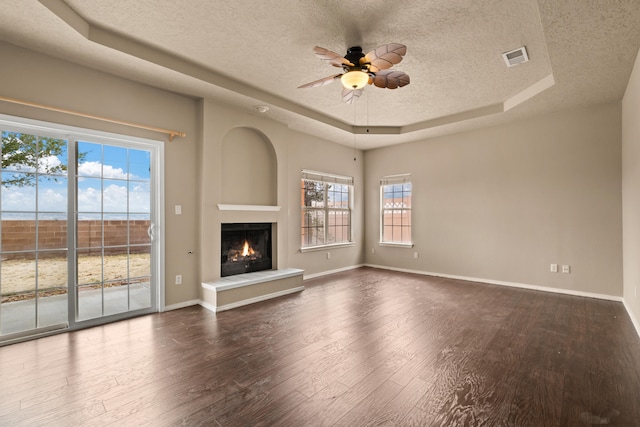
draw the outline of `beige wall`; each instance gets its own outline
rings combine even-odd
[[[270,141],[259,132],[253,129],[239,127],[232,130],[223,138],[221,156],[224,160],[221,173],[222,191],[221,203],[230,204],[277,205],[277,163],[274,150]]]
[[[196,256],[187,254],[191,250],[197,251],[199,212],[197,206],[198,187],[197,136],[198,103],[192,99],[106,74],[12,46],[0,43],[0,56],[3,60],[0,82],[0,92],[2,96],[30,101],[112,118],[187,132],[187,138],[177,138],[171,143],[165,135],[107,123],[0,102],[0,113],[63,124],[165,141],[165,234],[166,252],[164,268],[167,279],[165,302],[170,305],[199,298],[198,260]],[[171,279],[177,274],[183,274],[183,285],[176,286]],[[178,216],[173,213],[176,204],[182,205],[182,215]]]
[[[289,245],[293,249],[290,254],[291,266],[305,269],[305,277],[322,273],[342,269],[363,264],[364,258],[362,243],[364,236],[364,200],[363,155],[361,151],[356,152],[354,161],[354,149],[335,144],[300,133],[292,133],[292,143],[289,144],[288,189],[289,194],[295,195],[293,199],[296,206],[291,207]],[[301,244],[300,228],[301,224],[300,205],[301,189],[300,172],[304,169],[354,177],[353,219],[352,232],[354,246],[301,253],[299,249]],[[327,258],[327,252],[330,252],[330,258]]]
[[[623,191],[623,223],[624,231],[623,244],[624,266],[624,296],[625,304],[635,320],[637,330],[640,334],[640,53],[636,61],[622,104],[622,163],[623,177],[622,181]]]
[[[365,243],[366,263],[418,271],[613,296],[622,296],[621,207],[621,106],[617,104],[552,114],[512,124],[365,152],[366,214],[365,226],[366,232]],[[410,249],[379,246],[379,180],[382,176],[411,172],[413,181],[413,240],[415,247]],[[550,263],[571,265],[571,274],[550,273]],[[412,257],[418,251],[419,259]]]
[[[300,175],[302,168],[355,177],[355,194],[362,194],[362,154],[358,152],[359,161],[354,162],[352,149],[288,129],[285,125],[256,115],[217,104],[208,100],[203,102],[202,190],[201,195],[202,208],[201,275],[203,281],[210,281],[220,277],[220,224],[228,222],[273,222],[277,224],[276,268],[301,268],[306,276],[347,268],[362,263],[361,243],[363,236],[362,226],[363,210],[362,198],[356,198],[354,213],[355,221],[354,240],[356,244],[350,247],[331,249],[332,255],[328,260],[324,251],[300,253]],[[234,140],[239,134],[255,139],[258,133],[275,151],[276,169],[275,192],[279,211],[250,211],[220,210],[217,204],[232,204],[231,200],[238,200],[237,204],[244,204],[253,199],[244,194],[254,190],[244,182],[237,182],[222,177],[226,168],[224,164],[225,141]],[[263,204],[265,199],[256,196],[254,204]],[[266,156],[267,150],[263,148],[257,156]],[[241,155],[242,147],[235,151],[235,155]],[[253,155],[247,151],[246,156]]]
[[[622,296],[622,226],[621,129],[624,129],[625,217],[625,299],[637,315],[640,309],[634,290],[640,280],[640,269],[635,262],[640,251],[640,219],[640,201],[636,182],[640,182],[640,131],[637,118],[640,111],[638,64],[628,88],[624,105],[605,105],[553,114],[513,124],[380,149],[358,154],[354,163],[352,149],[294,131],[281,124],[250,112],[232,109],[208,100],[195,100],[1,43],[3,61],[0,95],[187,132],[188,137],[169,142],[159,134],[0,102],[1,113],[165,141],[166,305],[176,305],[200,298],[200,282],[219,278],[219,250],[220,222],[269,221],[277,223],[277,268],[303,268],[307,276],[346,268],[363,263],[428,272],[616,296]],[[331,249],[331,260],[324,251],[300,253],[299,177],[302,168],[355,177],[354,247]],[[223,150],[225,137],[249,131],[258,135],[272,146],[276,164],[274,188],[262,202],[276,199],[281,210],[261,213],[220,211],[217,204],[223,203]],[[378,247],[379,177],[399,173],[411,173],[414,178],[414,249]],[[571,264],[571,275],[549,272],[549,263]],[[183,274],[183,285],[172,285],[175,274]],[[174,215],[174,205],[182,205],[182,216]],[[623,110],[626,124],[620,125]]]

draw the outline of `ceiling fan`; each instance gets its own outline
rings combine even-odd
[[[343,69],[343,73],[334,75],[299,86],[299,88],[317,87],[329,84],[335,80],[340,79],[343,85],[342,98],[345,103],[350,104],[356,101],[361,95],[366,84],[373,84],[380,88],[394,89],[408,85],[410,81],[409,75],[401,71],[394,71],[388,69],[401,61],[407,50],[406,46],[398,43],[391,43],[379,47],[364,55],[361,46],[355,46],[348,49],[347,54],[343,57],[334,52],[318,46],[313,48],[313,52],[316,56],[332,65]]]

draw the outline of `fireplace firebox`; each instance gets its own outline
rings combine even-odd
[[[272,223],[231,223],[229,224],[221,224],[221,277],[272,269]]]

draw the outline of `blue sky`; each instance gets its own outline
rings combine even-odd
[[[128,211],[148,217],[150,210],[150,155],[149,151],[84,142],[78,142],[78,152],[83,153],[84,157],[78,165],[78,211],[80,216],[93,217],[101,211],[111,213],[110,217],[124,217]],[[39,176],[37,192],[37,207],[40,212],[48,212],[47,217],[64,219],[67,208],[67,173],[54,176]],[[17,187],[15,185],[1,188],[2,219],[34,217],[26,212],[36,212],[36,186]],[[68,165],[66,149],[61,155],[40,158],[38,163],[40,171],[47,170],[47,166]],[[34,168],[23,165],[10,165],[3,173],[4,178],[16,173],[35,173]]]

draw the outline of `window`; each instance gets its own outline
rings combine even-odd
[[[411,231],[411,195],[412,187],[410,174],[384,177],[381,181],[381,243],[412,246]]]
[[[351,243],[351,213],[353,186],[353,178],[308,171],[302,171],[301,188],[301,245],[303,249],[308,248]]]

